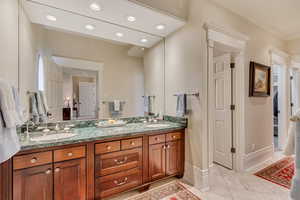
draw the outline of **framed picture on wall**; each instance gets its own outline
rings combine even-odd
[[[263,65],[258,63],[252,62],[250,62],[250,70],[249,95],[251,97],[266,97],[270,96],[271,80],[271,67]]]

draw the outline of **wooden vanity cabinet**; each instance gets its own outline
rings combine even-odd
[[[86,169],[85,146],[75,147],[39,153],[35,153],[13,157],[14,168],[13,175],[13,200],[70,200],[68,199],[77,200],[86,200]],[[53,160],[53,154],[54,156],[54,162]],[[60,162],[55,162],[55,160]]]
[[[15,171],[13,177],[13,199],[16,200],[53,200],[53,171],[52,166],[50,163],[49,165],[37,166],[38,167],[27,168]]]
[[[183,133],[179,132],[164,134],[152,136],[149,139],[149,174],[151,181],[157,180],[166,176],[170,176],[175,175],[182,176],[184,168],[184,146]]]

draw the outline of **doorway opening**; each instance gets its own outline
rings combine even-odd
[[[281,101],[280,101],[282,97],[281,87],[281,79],[280,75],[281,67],[278,65],[274,65],[272,71],[273,80],[272,78],[273,99],[273,133],[274,147],[274,151],[276,152],[280,151],[279,144],[279,131],[281,131],[280,126],[283,123],[279,120],[281,119],[279,116],[280,114],[280,110],[282,110],[281,105]]]

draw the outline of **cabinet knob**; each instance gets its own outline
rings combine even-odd
[[[56,168],[55,171],[56,172],[60,172],[60,168]]]
[[[51,174],[51,169],[49,169],[44,173],[48,175],[49,174]]]
[[[135,142],[131,141],[130,145],[131,144],[133,147],[135,144]]]
[[[35,157],[31,159],[30,162],[33,164],[37,162],[37,157],[36,159]]]
[[[176,135],[173,135],[172,138],[175,139],[177,138]]]
[[[168,147],[165,145],[163,145],[163,149],[166,149]]]
[[[107,150],[111,150],[112,147],[111,146],[107,146]]]
[[[74,153],[70,152],[67,154],[69,157],[73,156],[73,154]]]
[[[170,147],[170,145],[167,145],[168,150]]]
[[[160,139],[157,137],[155,137],[155,140],[158,141]]]

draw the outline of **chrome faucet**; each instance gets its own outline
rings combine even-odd
[[[28,120],[26,123],[26,136],[28,139],[30,135],[28,134],[30,134],[29,131],[29,125],[32,124],[30,125],[35,126],[35,124],[32,120]]]

